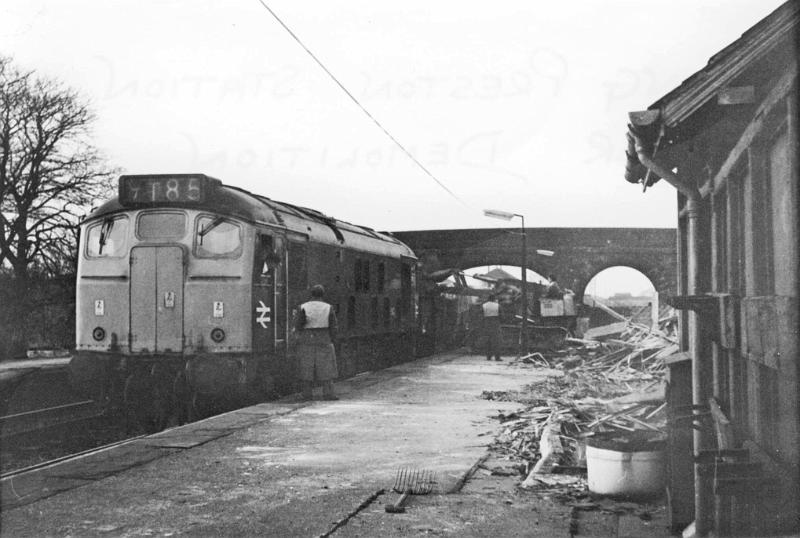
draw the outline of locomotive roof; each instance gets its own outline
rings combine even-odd
[[[392,251],[380,253],[390,255],[400,255],[417,258],[409,247],[389,234],[378,232],[368,227],[353,224],[333,218],[313,209],[274,200],[237,187],[217,183],[212,196],[202,202],[190,204],[160,205],[127,207],[120,203],[119,197],[113,198],[99,207],[88,216],[87,220],[116,213],[139,209],[148,209],[174,207],[208,211],[237,218],[253,223],[262,224],[303,234],[315,241],[367,251],[382,251],[389,246]],[[402,251],[397,252],[398,246]]]

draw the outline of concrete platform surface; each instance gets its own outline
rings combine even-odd
[[[518,404],[480,399],[482,390],[505,391],[542,379],[552,371],[499,362],[487,362],[480,356],[451,353],[411,362],[337,383],[340,400],[293,403],[288,400],[261,404],[154,435],[2,483],[1,536],[419,536],[667,536],[662,520],[610,513],[583,514],[581,524],[575,511],[544,492],[533,494],[516,489],[513,479],[478,473],[457,493],[449,493],[461,486],[465,476],[487,452],[487,447],[501,426],[492,415],[518,408]],[[390,491],[398,467],[433,470],[439,480],[432,494],[412,497],[404,514],[385,514],[383,506],[399,497]]]
[[[0,387],[9,386],[15,381],[20,379],[31,373],[44,371],[59,370],[66,370],[71,358],[67,357],[65,358],[31,359],[8,361],[0,361]]]

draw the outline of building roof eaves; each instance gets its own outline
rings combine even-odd
[[[648,108],[660,110],[660,120],[668,128],[674,127],[687,119],[729,83],[734,80],[756,61],[771,51],[786,35],[795,30],[800,22],[800,0],[789,0],[745,32],[741,37],[710,58],[706,67],[690,76],[679,86],[654,103]]]

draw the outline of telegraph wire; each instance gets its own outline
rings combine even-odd
[[[467,205],[441,181],[435,176],[409,151],[361,104],[358,100],[332,73],[297,36],[263,0],[257,0],[288,33],[340,88],[362,111],[365,115],[375,123],[392,142],[396,145],[426,174],[451,196],[463,205]]]

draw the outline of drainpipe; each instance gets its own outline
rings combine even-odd
[[[666,181],[687,198],[685,210],[687,221],[687,295],[698,295],[699,291],[699,215],[701,195],[698,189],[689,181],[676,175],[672,170],[655,161],[652,156],[647,154],[641,141],[634,133],[629,132],[628,137],[633,143],[638,160],[649,170]],[[692,358],[692,392],[693,406],[707,406],[706,396],[703,392],[703,370],[700,357],[702,350],[699,320],[696,311],[690,310],[688,314],[688,327],[689,351]],[[709,530],[709,516],[711,511],[708,485],[706,479],[700,476],[698,463],[694,463],[695,501],[695,531],[697,536],[705,536]],[[693,428],[694,457],[707,447],[706,436],[701,429]]]

